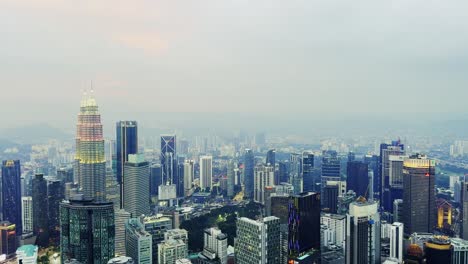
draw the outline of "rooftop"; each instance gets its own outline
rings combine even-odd
[[[38,246],[32,245],[23,245],[17,249],[17,253],[19,252],[23,252],[23,254],[27,257],[32,257],[36,255],[37,255],[38,250]]]

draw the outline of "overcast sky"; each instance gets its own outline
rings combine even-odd
[[[375,113],[468,113],[468,1],[398,0],[385,1],[289,0],[147,0],[0,0],[0,110],[3,126],[19,125],[29,122],[47,122],[61,127],[74,126],[82,90],[90,88],[92,82],[104,117],[138,119],[140,114],[171,112],[248,112],[260,114],[291,113],[329,115]]]

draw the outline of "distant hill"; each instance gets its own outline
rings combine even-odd
[[[49,139],[66,140],[71,140],[73,137],[73,135],[67,133],[46,123],[40,123],[38,124],[33,124],[19,127],[7,128],[0,131],[0,143],[3,141],[7,142],[11,142],[23,144],[29,144],[46,143]]]

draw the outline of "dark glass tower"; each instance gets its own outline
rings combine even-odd
[[[305,192],[314,191],[315,187],[316,181],[314,173],[314,156],[312,153],[308,152],[304,152],[302,156],[302,164],[303,184],[303,191]]]
[[[339,185],[340,183],[336,181],[328,181],[326,185],[321,189],[323,190],[322,195],[322,209],[324,212],[336,214],[337,213],[338,205],[338,200],[340,187]]]
[[[276,150],[274,149],[272,149],[268,151],[266,157],[266,164],[270,164],[270,166],[275,167],[276,163]]]
[[[162,173],[162,184],[166,185],[175,184],[175,175],[177,172],[176,148],[176,135],[161,135],[161,154],[160,158]]]
[[[341,170],[340,160],[338,156],[336,151],[325,151],[323,152],[322,163],[322,169],[321,186],[323,187],[325,186],[327,181],[340,181],[340,168]]]
[[[246,151],[244,155],[244,166],[245,164],[244,173],[245,194],[246,198],[253,198],[254,186],[254,168],[255,164],[254,159],[254,155],[251,149],[246,149]]]
[[[403,166],[403,221],[405,234],[411,234],[415,232],[422,232],[431,233],[436,225],[435,183],[435,161],[429,159],[425,156],[417,154],[404,161]]]
[[[379,163],[381,186],[380,192],[380,196],[381,206],[383,206],[384,210],[390,212],[392,209],[391,193],[390,186],[390,159],[389,161],[391,155],[403,155],[405,151],[404,150],[404,145],[399,141],[394,141],[390,144],[386,144],[384,143],[380,145],[380,159]]]
[[[70,200],[72,201],[60,203],[60,228],[61,226],[60,240],[61,260],[63,264],[66,259],[75,259],[82,263],[104,264],[114,257],[115,229],[113,203],[97,203],[87,200]]]
[[[372,170],[373,174],[373,196],[375,200],[380,200],[380,189],[381,183],[379,167],[379,156],[375,155],[366,155],[364,158],[364,162],[368,164],[368,165],[369,170]]]
[[[47,182],[47,195],[48,215],[49,233],[50,237],[53,241],[53,242],[58,244],[60,239],[59,234],[60,227],[59,210],[60,203],[64,198],[64,190],[63,186],[59,180],[51,180]]]
[[[300,194],[291,196],[290,198],[288,212],[289,216],[288,221],[289,230],[288,241],[288,254],[290,260],[296,260],[305,254],[309,253],[313,249],[320,250],[320,193],[305,192]]]
[[[158,186],[162,184],[162,172],[161,165],[159,164],[155,164],[150,167],[150,192],[152,196],[158,195]]]
[[[126,161],[127,163],[129,154],[138,154],[138,130],[136,121],[120,121],[116,123],[116,175],[117,181],[120,185],[120,208],[123,208],[123,195],[124,185],[123,187],[124,167]]]
[[[347,190],[353,190],[359,198],[359,196],[367,197],[370,196],[369,191],[370,186],[369,185],[368,164],[360,161],[352,161],[347,163],[347,177],[346,181],[347,185]]]
[[[41,247],[47,247],[49,242],[49,226],[48,203],[47,182],[44,178],[43,174],[36,174],[32,181],[32,185],[33,215],[33,232],[37,237],[36,244]]]
[[[21,177],[20,160],[5,160],[2,164],[2,181],[1,196],[3,221],[8,221],[16,226],[16,233],[19,237],[22,233],[22,225],[21,184]]]

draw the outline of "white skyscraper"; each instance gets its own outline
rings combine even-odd
[[[144,156],[141,154],[130,154],[127,161],[124,166],[124,174],[125,176],[123,180],[124,184],[123,199],[123,208],[133,216],[131,217],[138,217],[144,214],[149,214],[150,210],[149,183],[149,163],[144,160]]]
[[[200,186],[203,191],[207,188],[212,188],[212,156],[204,156],[200,157]]]
[[[32,197],[30,196],[24,196],[26,197],[22,197],[22,221],[23,233],[29,233],[33,232],[33,208]]]
[[[391,258],[398,259],[399,263],[402,263],[403,259],[403,223],[398,222],[394,222],[391,226],[390,239],[390,256]]]
[[[270,186],[270,187],[274,186],[274,168],[270,166],[266,166],[260,165],[262,166],[256,166],[254,172],[254,200],[259,203],[264,204],[265,204],[265,187]]]
[[[333,244],[336,246],[341,247],[345,250],[346,232],[346,216],[342,215],[334,214],[323,214],[321,217],[321,225],[326,228],[323,233],[328,235],[328,240],[322,241],[325,243],[324,246],[332,246],[329,244]],[[334,237],[330,237],[330,235],[333,236]]]
[[[202,253],[201,258],[206,258],[210,260],[219,259],[220,264],[227,264],[227,247],[228,247],[226,234],[222,233],[220,229],[216,228],[208,228],[210,229],[205,229],[204,234],[204,248]]]
[[[125,256],[126,254],[126,230],[125,232],[126,226],[126,222],[130,219],[131,215],[126,211],[124,209],[120,209],[115,212],[115,254],[118,255]]]
[[[185,196],[189,196],[191,191],[194,177],[194,161],[192,160],[186,160],[184,164],[184,192]]]

